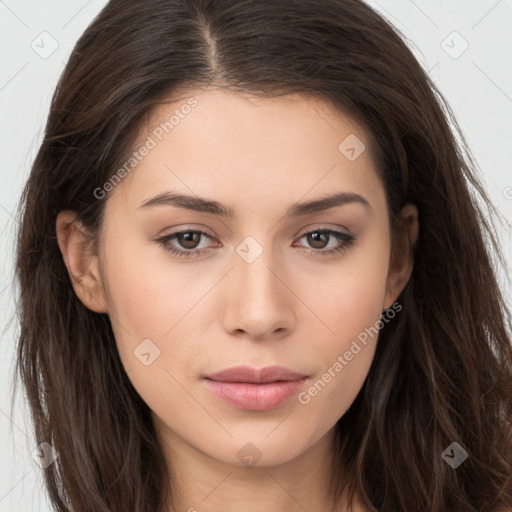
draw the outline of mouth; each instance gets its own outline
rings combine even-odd
[[[234,407],[254,411],[261,411],[273,409],[284,403],[300,390],[308,376],[279,366],[271,366],[258,369],[246,366],[240,366],[221,371],[205,377],[205,383],[208,389],[225,402]]]

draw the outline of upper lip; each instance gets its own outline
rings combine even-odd
[[[307,375],[296,372],[281,366],[267,366],[260,369],[248,366],[238,366],[229,368],[213,374],[205,376],[207,379],[224,382],[266,383],[281,381],[291,381],[305,378]]]

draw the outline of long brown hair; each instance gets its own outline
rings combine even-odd
[[[160,511],[173,491],[148,408],[129,381],[120,361],[108,315],[89,311],[75,295],[56,239],[56,216],[68,208],[95,234],[101,225],[106,199],[98,200],[93,191],[104,184],[124,162],[149,111],[178,91],[216,84],[233,90],[268,97],[295,92],[322,98],[359,121],[369,132],[393,220],[405,201],[417,205],[420,218],[420,235],[415,250],[413,275],[399,299],[403,311],[380,329],[377,351],[365,383],[349,410],[337,423],[331,486],[333,497],[360,492],[368,509],[389,512],[493,511],[512,506],[512,359],[510,315],[497,283],[496,266],[499,249],[490,216],[494,211],[478,179],[477,168],[448,105],[395,29],[360,0],[111,0],[78,40],[53,97],[44,137],[20,202],[20,226],[17,245],[20,332],[16,366],[28,398],[38,443],[50,442],[60,457],[43,472],[53,506],[59,511],[146,512]],[[469,454],[457,470],[446,463],[441,454],[455,441]]]

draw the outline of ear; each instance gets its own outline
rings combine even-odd
[[[398,215],[392,228],[392,239],[391,258],[388,273],[385,300],[383,305],[383,309],[388,309],[396,300],[405,287],[412,273],[414,261],[414,246],[418,238],[419,230],[418,211],[415,205],[411,204],[406,204]]]
[[[93,237],[78,219],[76,212],[65,210],[58,214],[56,222],[56,228],[58,244],[68,271],[73,288],[77,296],[86,307],[93,311],[100,313],[108,313],[106,296],[99,269],[99,259],[93,248]]]

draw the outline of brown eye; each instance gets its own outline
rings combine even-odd
[[[202,234],[199,232],[191,231],[189,232],[183,232],[176,234],[176,239],[180,245],[184,248],[189,249],[195,249],[200,241]]]
[[[333,230],[322,229],[318,229],[303,234],[299,239],[306,239],[306,243],[312,248],[309,252],[316,255],[325,256],[331,256],[347,249],[355,242],[356,237],[346,233]],[[338,244],[326,249],[331,241],[332,240]]]
[[[306,236],[309,244],[316,249],[323,249],[328,242],[331,236],[326,232],[315,231],[307,234]]]
[[[193,257],[201,255],[210,248],[198,248],[202,238],[209,239],[213,238],[204,232],[195,230],[185,230],[166,235],[156,240],[167,251],[180,257]]]

